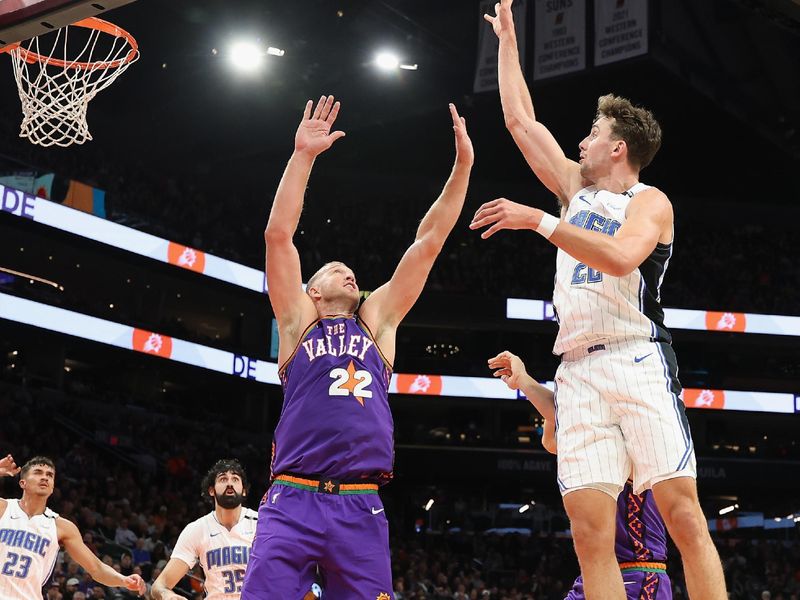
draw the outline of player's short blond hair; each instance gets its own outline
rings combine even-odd
[[[628,149],[628,161],[640,170],[648,166],[661,146],[662,136],[661,128],[651,111],[641,107],[635,106],[626,98],[608,94],[598,98],[596,118],[605,117],[613,120],[611,131],[613,138],[625,141]]]
[[[326,263],[316,272],[310,278],[307,283],[306,289],[307,293],[315,284],[326,271],[335,265],[339,265],[346,266],[343,262],[339,261],[333,261]]]

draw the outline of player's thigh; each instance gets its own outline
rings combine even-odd
[[[310,591],[315,579],[316,566],[322,543],[319,535],[322,512],[314,493],[283,486],[272,486],[259,510],[259,519],[242,590],[241,600],[300,600]]]
[[[592,484],[603,483],[621,487],[628,478],[630,471],[630,463],[621,429],[618,424],[618,418],[604,397],[605,368],[600,365],[600,358],[591,356],[572,362],[562,362],[556,376],[557,428],[556,432],[558,451],[558,484],[562,493]]]
[[[680,474],[695,476],[696,469],[693,445],[683,402],[679,397],[682,389],[677,378],[677,364],[674,352],[669,344],[643,342],[629,347],[614,357],[614,366],[619,384],[614,408],[619,415],[621,428],[628,453],[633,463],[635,492],[640,493],[642,489],[651,487],[654,482]]]
[[[337,510],[329,512],[330,519],[325,554],[322,564],[324,575],[324,598],[331,600],[393,600],[391,564],[389,550],[389,527],[383,504],[377,494],[337,497]]]

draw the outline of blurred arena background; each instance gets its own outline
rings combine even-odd
[[[142,58],[88,106],[92,142],[67,148],[40,148],[18,137],[21,116],[9,58],[0,55],[0,369],[0,455],[12,452],[19,463],[38,453],[54,456],[59,470],[51,508],[74,520],[103,559],[153,581],[183,526],[207,511],[198,494],[199,479],[217,457],[236,457],[245,465],[253,485],[247,505],[256,508],[267,483],[270,440],[281,409],[275,325],[265,294],[262,232],[305,100],[330,92],[343,102],[338,126],[349,134],[314,169],[297,239],[306,277],[325,261],[340,259],[353,266],[362,289],[371,290],[389,277],[420,216],[436,195],[454,154],[447,105],[452,100],[466,118],[477,154],[466,207],[420,298],[399,331],[392,404],[396,445],[395,480],[381,492],[390,521],[397,599],[560,600],[578,572],[555,479],[555,460],[540,447],[541,419],[531,406],[491,378],[485,360],[504,348],[518,353],[538,380],[551,381],[558,361],[550,352],[556,329],[550,304],[556,251],[534,236],[500,234],[485,242],[465,226],[477,206],[500,195],[551,210],[556,202],[529,171],[504,127],[498,94],[486,72],[484,1],[300,0],[290,3],[139,0],[103,15],[137,37]],[[537,44],[534,20],[538,10],[570,11],[574,2],[528,0],[525,63],[538,117],[574,157],[598,96],[612,90],[652,109],[664,127],[664,146],[642,179],[665,190],[676,207],[676,243],[663,293],[698,457],[700,498],[724,563],[731,599],[800,597],[800,269],[797,264],[798,176],[800,157],[800,6],[796,0],[616,0],[616,8],[636,14],[645,43],[602,61],[593,0],[586,0],[585,37],[575,43],[584,65],[559,64]],[[65,555],[45,597],[72,599],[65,583],[75,576],[91,598],[126,597],[89,582]],[[200,596],[200,569],[180,584],[188,597]],[[678,560],[669,563],[676,598],[685,597]],[[257,59],[236,62],[242,41],[256,46]],[[18,497],[16,482],[4,479],[0,497]],[[378,52],[395,52],[399,65],[375,63]]]

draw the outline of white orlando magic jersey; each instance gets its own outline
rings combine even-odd
[[[31,518],[20,508],[18,499],[7,500],[7,507],[0,521],[0,597],[4,600],[28,600],[42,598],[42,588],[51,575],[58,555],[59,549],[56,521],[58,515],[47,508],[44,513]]]
[[[630,274],[620,277],[615,277],[598,271],[578,261],[560,248],[557,254],[557,265],[553,301],[559,328],[553,351],[557,355],[598,342],[623,338],[642,338],[658,341],[670,342],[671,338],[663,323],[664,317],[660,302],[660,288],[672,251],[672,244],[658,244],[653,252]],[[565,220],[579,227],[613,236],[626,221],[626,210],[633,196],[650,187],[640,182],[626,192],[617,194],[591,186],[582,189],[570,200]]]
[[[213,511],[186,526],[180,536],[170,558],[180,559],[192,568],[199,561],[205,574],[206,600],[239,599],[251,547],[255,535],[258,513],[250,509],[242,507],[239,521],[230,531],[219,523]]]

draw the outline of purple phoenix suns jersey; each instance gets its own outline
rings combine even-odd
[[[667,554],[665,525],[658,510],[651,490],[646,490],[640,495],[634,494],[631,481],[628,480],[618,498],[616,539],[615,546],[617,559],[619,563],[640,562],[665,562]]]
[[[388,402],[388,393],[391,371],[366,326],[357,316],[353,317],[325,317],[315,322],[306,330],[293,354],[286,362],[280,373],[284,394],[283,409],[274,435],[272,465],[272,477],[284,473],[314,475],[345,481],[368,479],[384,482],[390,478],[393,466],[393,421]]]

